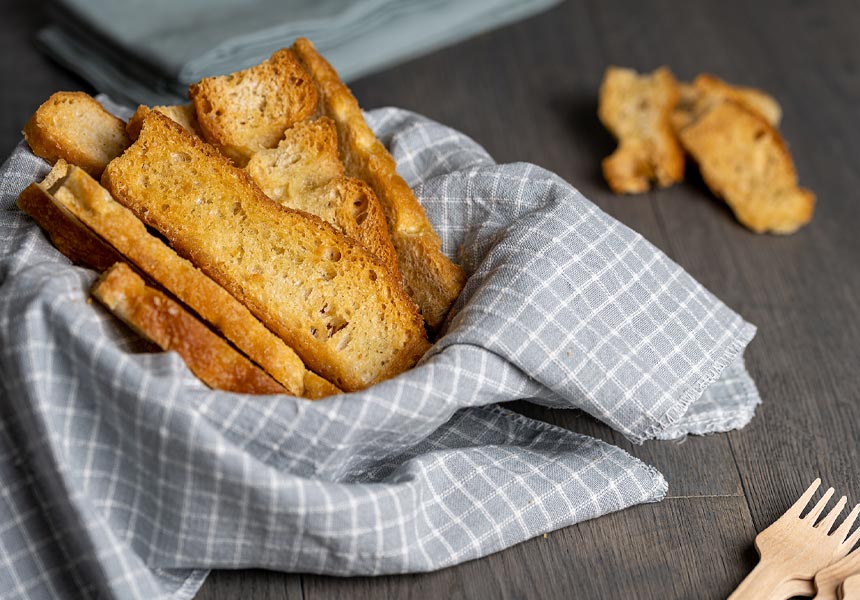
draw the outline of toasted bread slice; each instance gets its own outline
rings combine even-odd
[[[80,169],[71,166],[63,177],[57,178],[49,185],[39,184],[40,190],[61,210],[79,220],[145,274],[175,296],[213,326],[284,386],[292,395],[302,395],[304,390],[305,366],[296,353],[270,331],[230,294],[156,237],[147,232],[143,223],[129,210],[115,201],[105,189]]]
[[[37,183],[32,183],[20,193],[17,203],[20,209],[33,218],[36,222],[48,235],[55,247],[75,264],[92,268],[101,271],[122,260],[121,256],[112,248],[94,234],[76,218],[61,207],[56,206]],[[63,159],[59,159],[42,184],[49,186],[66,174],[70,166]]]
[[[412,191],[403,179],[397,174],[395,161],[367,125],[356,100],[331,66],[315,49],[311,42],[304,38],[298,38],[292,48],[320,91],[320,111],[334,121],[337,127],[340,153],[348,175],[365,181],[378,197],[384,211],[406,290],[418,305],[424,318],[432,330],[440,325],[465,284],[466,277],[462,269],[441,252],[441,242]]]
[[[310,368],[346,391],[359,390],[410,368],[429,347],[418,310],[379,258],[317,217],[283,207],[265,196],[244,170],[234,167],[226,158],[162,114],[153,111],[145,117],[138,141],[106,168],[102,182],[119,201],[166,237],[178,252],[188,258],[240,300],[270,328],[292,346]]]
[[[205,383],[215,389],[252,394],[285,394],[286,390],[262,370],[231,347],[177,303],[159,291],[146,285],[143,279],[124,263],[118,263],[105,272],[92,288],[91,293],[118,317],[140,334],[166,351],[176,351],[183,359],[193,373]]]
[[[189,104],[182,105],[156,106],[151,108],[141,104],[129,120],[126,126],[126,130],[129,137],[132,141],[137,139],[143,119],[150,110],[155,110],[162,113],[181,125],[189,132],[202,138],[202,135],[193,105]]]
[[[676,131],[691,123],[701,113],[706,110],[713,104],[725,99],[734,101],[749,110],[757,114],[775,128],[779,125],[782,115],[782,108],[774,98],[762,91],[755,88],[731,85],[712,75],[706,74],[700,74],[691,85],[686,83],[679,84],[680,98],[672,116],[673,127]]]
[[[326,116],[316,120],[298,123],[288,130],[277,148],[256,152],[246,167],[252,178],[269,197],[285,206],[311,213],[334,225],[341,231],[359,242],[381,259],[399,279],[400,273],[395,250],[391,241],[384,213],[378,199],[371,188],[360,179],[344,177],[344,167],[338,156],[336,127]]]
[[[812,191],[797,186],[797,176],[791,156],[778,132],[758,114],[731,100],[714,102],[690,124],[680,130],[679,135],[685,149],[699,165],[703,178],[712,191],[727,202],[741,223],[755,232],[791,233],[810,220],[814,209],[815,197]]]
[[[108,112],[93,98],[84,92],[57,92],[39,107],[23,129],[24,137],[35,154],[53,164],[62,159],[85,170],[95,177],[99,177],[109,161],[120,154],[129,144],[124,122]]]
[[[641,193],[650,189],[653,180],[661,187],[666,187],[682,180],[684,173],[684,154],[673,133],[670,118],[679,98],[678,86],[672,73],[664,66],[650,74],[640,75],[633,70],[611,66],[606,69],[600,91],[598,111],[600,120],[619,141],[619,147],[603,161],[603,174],[611,189],[617,193]]]
[[[280,49],[263,63],[229,75],[207,78],[189,87],[189,91],[204,138],[242,167],[256,151],[277,146],[287,128],[311,116],[317,109],[318,94],[310,78],[289,49]]]

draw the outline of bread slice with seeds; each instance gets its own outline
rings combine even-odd
[[[796,171],[791,157],[779,133],[760,115],[731,100],[720,100],[712,103],[700,113],[694,121],[679,131],[680,139],[685,149],[698,164],[704,180],[712,191],[727,202],[740,222],[751,230],[760,233],[767,232],[783,234],[792,233],[812,218],[816,196],[809,190],[798,187]]]
[[[385,214],[405,288],[418,305],[424,318],[431,329],[439,327],[465,284],[465,272],[441,251],[441,241],[411,189],[397,172],[395,161],[366,124],[357,101],[329,63],[318,53],[311,42],[304,38],[298,38],[292,48],[318,88],[320,96],[320,112],[333,120],[337,128],[340,155],[345,165],[347,175],[365,181],[378,197]]]
[[[192,372],[210,387],[226,391],[253,394],[284,394],[286,390],[262,370],[231,347],[177,303],[161,292],[145,284],[144,280],[125,263],[117,263],[105,272],[92,288],[91,293],[118,317],[137,332],[166,351],[174,351],[178,353]]]
[[[86,93],[80,92],[57,92],[39,107],[24,127],[23,136],[35,154],[53,164],[62,159],[82,168],[95,177],[100,176],[108,162],[124,151],[130,141],[126,133],[124,122],[104,109],[100,103]]]
[[[600,90],[598,114],[601,121],[619,142],[617,149],[602,162],[604,178],[615,193],[641,193],[650,189],[653,181],[661,187],[666,187],[682,180],[684,173],[684,154],[674,134],[670,119],[679,97],[678,85],[670,71],[663,66],[652,73],[641,75],[630,69],[611,66],[606,70]]]
[[[290,49],[280,49],[261,64],[224,76],[206,78],[189,87],[189,92],[204,138],[241,166],[245,165],[255,152],[277,146],[287,128],[315,113],[319,95],[309,76]]]
[[[336,127],[333,121],[325,116],[313,121],[300,122],[286,131],[284,138],[275,149],[260,151],[254,154],[246,167],[252,178],[269,197],[285,206],[311,213],[332,224],[344,233],[361,243],[384,262],[397,278],[401,277],[396,254],[389,233],[384,212],[374,192],[364,181],[344,176],[344,167],[338,156]]]
[[[113,199],[110,193],[80,169],[71,166],[65,174],[48,185],[44,182],[38,185],[57,207],[77,219],[145,274],[193,310],[275,378],[293,395],[303,395],[304,389],[305,365],[294,351],[269,330],[229,293],[156,237],[147,232],[145,226],[133,213]]]
[[[226,158],[156,110],[145,116],[138,140],[106,168],[102,182],[116,198],[169,240],[172,246],[240,300],[273,331],[282,337],[311,369],[346,391],[359,390],[411,368],[429,346],[419,312],[395,278],[377,257],[318,217],[283,207],[264,195],[244,170],[234,167]]]

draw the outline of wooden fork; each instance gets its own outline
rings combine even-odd
[[[789,598],[785,594],[794,580],[812,581],[816,573],[845,556],[860,538],[860,529],[847,536],[860,511],[860,505],[856,506],[835,532],[831,535],[830,530],[848,500],[843,496],[817,526],[815,522],[824,510],[835,489],[830,488],[808,514],[801,518],[802,513],[821,483],[821,479],[816,479],[794,504],[769,527],[756,536],[755,546],[761,558],[759,563],[730,596],[729,600],[761,599]]]
[[[860,574],[860,552],[856,551],[850,553],[838,561],[827,567],[817,573],[814,580],[817,593],[814,600],[837,600],[838,596],[837,590],[842,583],[852,576]]]
[[[860,575],[855,575],[846,579],[840,586],[840,600],[860,600]]]

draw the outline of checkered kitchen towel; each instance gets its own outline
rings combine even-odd
[[[390,148],[443,239],[445,248],[471,275],[446,333],[415,369],[365,391],[312,402],[286,397],[252,397],[209,390],[193,377],[175,353],[145,353],[138,338],[86,296],[95,273],[69,264],[14,202],[21,188],[48,171],[22,144],[0,171],[0,572],[2,597],[190,598],[211,569],[251,567],[342,575],[424,572],[485,555],[542,533],[636,504],[662,499],[667,484],[659,473],[612,445],[514,414],[495,403],[517,399],[586,411],[636,441],[726,430],[745,425],[760,400],[741,358],[755,330],[638,234],[606,215],[559,177],[530,164],[497,165],[479,145],[455,131],[403,110],[383,109],[368,113],[370,125]]]

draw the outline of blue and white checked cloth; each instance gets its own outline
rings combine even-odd
[[[369,123],[390,149],[443,239],[444,247],[471,275],[446,334],[415,369],[365,391],[312,402],[286,397],[255,397],[212,391],[201,384],[174,353],[148,353],[136,336],[87,297],[95,273],[69,264],[14,202],[21,189],[48,170],[22,144],[0,170],[0,589],[4,598],[191,598],[210,569],[251,567],[342,575],[397,573],[432,570],[485,555],[551,530],[664,496],[667,485],[660,473],[612,445],[512,413],[494,404],[515,399],[584,410],[636,441],[729,430],[747,424],[760,398],[742,363],[742,352],[756,331],[648,242],[602,212],[557,176],[530,164],[496,165],[483,149],[462,134],[400,109],[368,112]]]

